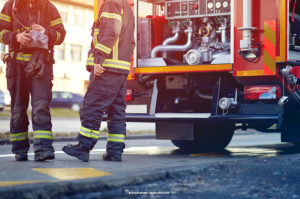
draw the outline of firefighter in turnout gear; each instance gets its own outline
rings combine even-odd
[[[91,72],[90,77],[90,82],[86,93],[84,97],[83,106],[80,111],[81,127],[77,140],[80,142],[76,145],[72,145],[64,146],[62,150],[69,155],[74,156],[83,161],[89,161],[89,151],[93,149],[99,137],[99,131],[104,111],[108,116],[107,120],[108,128],[108,137],[107,141],[106,152],[103,156],[103,159],[109,161],[122,161],[122,153],[125,146],[124,139],[126,134],[125,111],[126,82],[130,67],[131,56],[135,45],[134,36],[134,16],[130,6],[127,0],[106,0],[103,4],[99,12],[98,17],[93,26],[92,31],[93,40],[91,44],[91,48],[88,54],[87,69]]]
[[[52,146],[53,138],[51,130],[52,126],[49,107],[52,97],[52,93],[53,65],[54,61],[53,56],[53,46],[61,44],[63,41],[66,33],[60,16],[55,6],[48,0],[8,0],[4,6],[0,15],[0,42],[9,45],[9,53],[6,54],[3,61],[7,64],[6,72],[7,82],[7,86],[11,96],[10,140],[12,144],[12,151],[15,155],[16,161],[24,161],[28,159],[27,153],[30,147],[28,137],[28,127],[29,123],[27,114],[27,110],[29,102],[29,96],[31,93],[32,119],[33,132],[34,140],[33,147],[35,155],[35,161],[41,161],[55,159],[54,150]]]

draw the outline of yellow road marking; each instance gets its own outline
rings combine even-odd
[[[33,168],[33,170],[61,180],[72,180],[89,178],[100,177],[105,176],[113,174],[112,173],[100,171],[93,168]]]
[[[19,185],[28,184],[37,183],[46,182],[50,182],[48,181],[0,181],[0,187],[8,186]],[[53,182],[52,180],[51,182]]]

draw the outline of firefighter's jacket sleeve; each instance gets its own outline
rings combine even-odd
[[[51,3],[50,5],[49,3],[49,11],[48,11],[50,19],[49,29],[45,31],[48,36],[49,38],[49,44],[50,46],[57,45],[61,44],[64,40],[66,32],[64,26],[62,22],[62,19],[58,11],[55,6]]]
[[[1,11],[0,16],[0,42],[8,45],[15,44],[17,43],[16,38],[17,32],[15,31],[13,31],[12,24],[12,1],[7,1]]]
[[[93,44],[95,45],[95,49],[94,54],[95,64],[101,64],[103,63],[105,58],[107,58],[110,53],[120,34],[122,26],[122,6],[121,1],[115,0],[111,0],[106,2],[105,2],[102,7],[99,14],[100,16],[99,33],[97,36],[97,41]]]

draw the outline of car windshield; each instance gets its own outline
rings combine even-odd
[[[58,98],[58,93],[57,92],[53,92],[52,95],[53,100],[54,99]]]
[[[0,103],[2,103],[3,105],[4,101],[4,94],[1,90],[0,93]]]
[[[65,99],[72,98],[72,94],[70,94],[72,93],[62,92],[60,97]]]

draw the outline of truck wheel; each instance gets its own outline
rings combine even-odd
[[[259,131],[264,132],[268,131],[270,127],[271,127],[275,124],[260,124],[262,125],[257,125],[253,127],[255,129]]]
[[[178,147],[182,150],[190,152],[214,152],[221,151],[228,145],[232,138],[234,133],[234,124],[195,124],[194,136],[195,136],[194,140],[172,140],[173,144]]]

